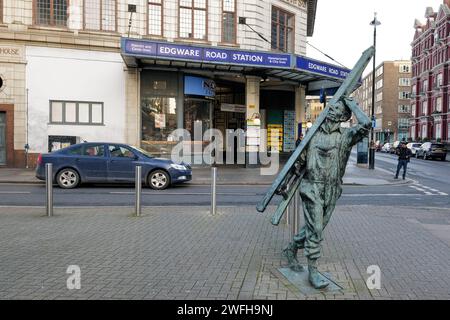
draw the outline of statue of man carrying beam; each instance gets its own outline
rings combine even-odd
[[[325,288],[329,283],[326,278],[322,277],[317,270],[317,262],[321,255],[321,244],[323,237],[323,232],[330,219],[336,204],[342,192],[342,180],[352,147],[367,135],[371,127],[370,119],[359,108],[353,100],[344,96],[338,103],[331,105],[325,120],[314,135],[307,147],[300,155],[297,165],[305,168],[305,173],[300,184],[299,189],[303,204],[303,210],[305,221],[305,225],[283,252],[289,263],[291,269],[295,271],[303,271],[297,259],[297,251],[302,248],[308,260],[309,281],[317,289]],[[353,113],[358,121],[356,126],[349,128],[342,128],[340,123],[348,121]]]
[[[289,263],[291,270],[299,272],[303,270],[297,259],[297,253],[299,249],[303,249],[308,261],[309,281],[314,288],[321,289],[329,286],[329,281],[318,273],[317,262],[321,255],[321,246],[323,231],[330,219],[336,204],[342,192],[342,180],[352,147],[367,135],[371,127],[370,119],[361,111],[356,103],[349,96],[357,85],[365,68],[373,56],[375,51],[374,47],[369,47],[362,55],[346,79],[334,95],[329,104],[324,110],[293,153],[257,207],[258,212],[264,212],[275,194],[283,195],[283,199],[278,206],[276,211],[272,218],[272,224],[279,225],[281,218],[297,192],[301,195],[305,220],[305,225],[283,252]],[[342,128],[341,123],[349,120],[353,114],[358,122],[356,126],[349,128]]]

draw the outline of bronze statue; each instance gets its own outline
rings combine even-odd
[[[257,208],[260,213],[264,211],[275,193],[284,197],[272,219],[273,225],[278,225],[286,208],[298,189],[302,200],[305,225],[299,233],[283,252],[289,263],[291,270],[299,272],[303,270],[297,259],[297,251],[302,248],[308,261],[309,280],[312,286],[317,289],[325,288],[330,283],[327,279],[321,276],[317,269],[317,261],[321,256],[321,244],[323,231],[330,219],[333,211],[342,191],[342,180],[352,147],[367,135],[371,127],[371,121],[367,116],[348,95],[353,91],[364,70],[374,53],[373,46],[365,51],[355,67],[324,110],[295,151]],[[355,127],[348,128],[342,128],[341,123],[349,120],[353,113],[358,123]]]

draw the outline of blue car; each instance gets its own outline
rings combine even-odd
[[[57,183],[61,188],[70,189],[77,187],[82,183],[131,183],[135,181],[135,167],[139,164],[142,168],[142,182],[153,189],[162,190],[174,184],[190,181],[192,178],[192,171],[190,166],[186,164],[177,164],[168,159],[156,158],[152,156],[146,151],[142,149],[124,144],[114,143],[81,143],[47,154],[40,154],[37,161],[36,177],[41,180],[45,180],[45,166],[48,162],[53,164],[53,181]]]

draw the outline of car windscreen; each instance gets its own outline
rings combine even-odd
[[[412,147],[417,148],[418,148],[422,145],[420,144],[413,144]]]
[[[141,148],[134,146],[129,146],[133,149],[137,151],[145,156],[149,158],[154,158],[154,156],[152,155],[147,151]]]
[[[444,148],[444,145],[442,144],[432,144],[431,147],[434,148]]]

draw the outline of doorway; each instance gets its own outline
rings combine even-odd
[[[7,158],[6,155],[6,113],[4,112],[0,112],[0,165],[6,165]]]

